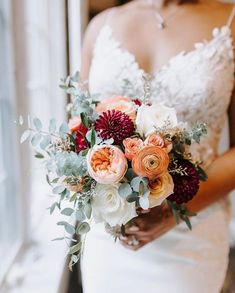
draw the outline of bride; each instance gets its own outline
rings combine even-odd
[[[229,217],[229,204],[225,196],[235,188],[235,95],[232,99],[234,83],[234,60],[232,40],[235,35],[235,9],[233,5],[210,0],[193,1],[156,0],[134,0],[127,4],[101,13],[90,24],[85,35],[83,51],[82,79],[88,79],[91,93],[100,93],[105,97],[115,94],[123,94],[125,79],[131,82],[131,96],[143,91],[142,76],[148,72],[151,76],[151,95],[157,101],[163,101],[166,105],[175,107],[181,120],[191,122],[204,121],[208,123],[209,136],[201,142],[199,147],[194,149],[194,153],[202,159],[209,177],[208,181],[201,184],[198,194],[187,206],[199,215],[192,220],[193,230],[189,232],[183,223],[176,225],[170,212],[164,207],[152,209],[150,213],[140,215],[135,221],[135,226],[127,229],[127,236],[118,243],[114,243],[112,239],[104,230],[103,225],[95,225],[87,237],[81,264],[84,293],[169,293],[215,293],[221,291],[228,263],[229,241],[228,231]],[[227,115],[229,112],[231,149],[222,155],[218,155],[218,145]]]

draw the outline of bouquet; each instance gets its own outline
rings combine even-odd
[[[70,269],[78,261],[82,245],[82,241],[72,238],[74,234],[83,235],[89,232],[92,220],[104,223],[108,231],[112,233],[116,239],[125,234],[125,225],[130,224],[133,218],[137,217],[137,209],[147,210],[167,202],[173,213],[178,224],[180,220],[184,221],[191,230],[190,216],[195,215],[186,209],[185,204],[195,196],[199,188],[199,180],[206,180],[206,175],[201,166],[201,162],[194,161],[193,157],[190,152],[190,144],[199,143],[201,136],[206,134],[206,126],[202,122],[189,127],[187,122],[179,122],[175,109],[159,103],[154,103],[147,86],[144,86],[144,95],[140,97],[121,96],[116,95],[97,101],[97,96],[92,96],[83,87],[77,75],[61,80],[61,86],[71,97],[71,103],[66,107],[71,118],[68,123],[63,123],[57,128],[55,119],[50,119],[48,132],[44,130],[41,122],[38,118],[30,119],[28,129],[24,131],[21,137],[21,143],[31,137],[31,143],[36,152],[35,157],[41,160],[46,170],[46,178],[51,187],[56,200],[49,209],[51,214],[57,207],[67,220],[56,223],[64,227],[64,236],[56,239],[71,239],[73,244],[69,249],[70,261]]]

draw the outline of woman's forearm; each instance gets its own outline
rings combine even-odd
[[[200,184],[200,188],[198,193],[191,202],[187,205],[189,209],[195,212],[198,212],[203,209],[214,203],[220,199],[224,197],[235,188],[235,147],[234,147],[217,158],[211,165],[207,170],[208,180]]]

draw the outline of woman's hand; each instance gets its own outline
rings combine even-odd
[[[125,233],[126,231],[126,237],[121,237],[121,243],[126,247],[133,250],[137,250],[150,242],[164,234],[170,230],[175,227],[176,224],[174,218],[170,209],[166,203],[160,206],[153,208],[147,212],[141,213],[138,217],[134,219],[134,224],[130,227],[126,226]]]

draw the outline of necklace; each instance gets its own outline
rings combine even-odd
[[[159,8],[163,6],[165,1],[163,0],[146,0],[147,4],[152,8],[153,8],[155,18],[156,18],[158,24],[157,25],[159,29],[165,29],[167,26],[166,16],[165,19],[159,11]],[[176,7],[167,17],[167,20],[169,20],[178,10]]]

